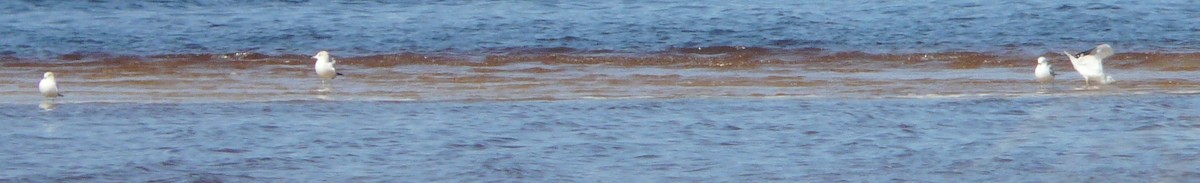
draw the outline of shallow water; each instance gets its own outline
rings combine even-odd
[[[767,62],[750,65],[736,65],[739,60],[721,56],[710,58],[695,54],[681,54],[676,61],[664,59],[671,56],[645,57],[604,57],[575,59],[531,58],[527,61],[443,61],[434,64],[366,57],[339,61],[338,71],[345,74],[323,86],[312,70],[311,59],[286,57],[251,60],[198,59],[194,58],[150,60],[120,58],[66,63],[19,62],[1,64],[5,69],[0,74],[0,99],[14,103],[36,103],[42,100],[37,94],[36,84],[43,71],[55,71],[61,92],[67,95],[59,103],[109,102],[168,103],[320,100],[343,101],[480,101],[651,98],[700,98],[711,97],[760,98],[767,97],[866,98],[982,96],[1025,96],[1043,93],[1067,95],[1109,94],[1180,93],[1200,93],[1200,71],[1164,69],[1174,67],[1144,65],[1126,69],[1111,65],[1107,72],[1119,81],[1098,90],[1078,90],[1084,83],[1081,77],[1067,67],[1053,84],[1045,85],[1032,81],[1033,60],[1020,65],[992,64],[961,69],[957,61],[946,61],[936,58],[908,60],[866,60]],[[1178,65],[1179,61],[1168,61],[1166,65]],[[1182,62],[1194,65],[1199,62]]]
[[[0,182],[567,182],[1184,182],[1200,179],[1197,148],[1200,95],[1200,12],[1193,1],[922,2],[918,1],[739,2],[735,1],[538,1],[508,2],[344,1],[96,1],[78,2],[0,1],[0,85],[0,173]],[[1060,51],[1080,52],[1100,43],[1111,43],[1118,54],[1105,60],[1105,71],[1118,81],[1095,89],[1080,89],[1083,82]],[[342,75],[324,87],[312,71],[311,53],[330,49]],[[1037,56],[1047,56],[1062,75],[1051,85],[1036,84],[1031,73]],[[35,85],[46,71],[55,72],[65,97],[44,101]]]
[[[0,104],[6,127],[0,134],[0,181],[68,181],[72,182],[119,181],[253,181],[294,182],[298,181],[363,182],[404,180],[413,182],[538,181],[659,181],[664,182],[715,181],[886,182],[890,181],[1051,182],[1183,182],[1200,178],[1199,166],[1200,115],[1195,112],[1200,101],[1196,94],[976,97],[924,99],[706,99],[580,100],[506,102],[346,102],[317,101],[162,104],[116,103],[61,103],[54,111],[43,111],[28,104]]]

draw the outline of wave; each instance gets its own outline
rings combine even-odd
[[[717,47],[679,48],[662,51],[643,53],[625,53],[606,50],[580,50],[569,48],[506,49],[487,52],[465,53],[403,53],[342,57],[334,53],[340,64],[360,65],[366,67],[394,67],[408,65],[489,66],[499,66],[522,63],[630,66],[662,66],[680,68],[744,68],[767,67],[775,65],[795,65],[826,66],[832,72],[868,72],[877,71],[879,67],[891,68],[944,69],[964,69],[1026,67],[1033,66],[1037,57],[1044,56],[1067,71],[1071,70],[1070,63],[1060,53],[1050,52],[1035,54],[1004,52],[965,52],[961,51],[920,53],[872,53],[860,51],[835,51],[817,48],[789,49],[731,46],[715,46]],[[169,54],[142,56],[95,52],[81,52],[61,55],[51,59],[23,58],[8,56],[0,57],[0,63],[10,66],[60,65],[65,66],[125,66],[137,68],[146,67],[172,67],[213,62],[229,62],[248,61],[260,65],[301,63],[310,61],[310,55],[291,54],[273,55],[251,52],[184,54]],[[1117,54],[1105,60],[1106,67],[1120,69],[1142,69],[1164,71],[1200,71],[1200,62],[1190,62],[1200,59],[1200,52],[1175,53],[1167,52],[1128,52]],[[522,72],[555,72],[555,70],[532,68]],[[508,72],[504,70],[480,68],[480,72]],[[144,62],[156,63],[151,65],[139,64]]]
[[[431,1],[375,1],[331,2],[274,0],[237,1],[223,0],[192,0],[188,1],[82,1],[76,2],[0,1],[1,25],[0,55],[46,58],[77,52],[102,52],[143,56],[178,53],[197,54],[253,52],[275,55],[309,53],[323,48],[354,57],[406,52],[426,54],[443,52],[458,53],[505,53],[512,48],[519,50],[536,47],[588,50],[611,50],[624,53],[653,53],[660,50],[721,46],[740,46],[782,49],[820,48],[837,52],[897,53],[984,52],[996,50],[1036,54],[1064,48],[1086,49],[1094,44],[1108,43],[1120,50],[1139,52],[1169,51],[1200,52],[1200,39],[1194,39],[1200,25],[1189,21],[1200,14],[1186,3],[1157,1],[1140,3],[1101,2],[1080,0],[1031,2],[1010,0],[954,3],[927,1],[776,1],[736,2],[711,0],[691,1],[610,1],[585,3],[570,1],[475,1],[453,2]]]

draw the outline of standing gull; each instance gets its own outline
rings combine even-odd
[[[1067,55],[1073,66],[1081,75],[1085,80],[1085,87],[1093,86],[1089,83],[1092,81],[1097,81],[1102,84],[1106,84],[1113,82],[1112,78],[1104,73],[1103,66],[1103,59],[1113,55],[1114,53],[1113,49],[1107,44],[1101,44],[1090,50],[1078,53],[1073,55],[1066,51],[1062,52]]]
[[[1056,75],[1058,75],[1053,68],[1052,65],[1047,62],[1045,57],[1039,57],[1037,60],[1038,64],[1035,69],[1034,74],[1037,81],[1043,84],[1052,83]]]
[[[327,51],[321,51],[311,58],[317,59],[314,67],[316,72],[321,79],[323,85],[325,85],[328,80],[332,80],[337,76],[342,74],[337,72],[333,66],[336,60],[331,57]]]
[[[62,97],[63,95],[59,92],[55,78],[54,72],[45,72],[44,77],[39,83],[39,90],[43,96],[49,98]]]

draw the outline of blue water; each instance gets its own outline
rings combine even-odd
[[[0,104],[5,130],[0,131],[0,182],[217,182],[481,182],[502,181],[533,182],[757,182],[767,181],[804,182],[1179,182],[1200,179],[1199,116],[1196,112],[1200,97],[1189,95],[1132,95],[997,97],[922,99],[681,99],[659,100],[587,100],[500,102],[345,102],[305,101],[253,103],[196,103],[180,104],[94,103],[62,104],[54,111],[44,112],[32,105]]]
[[[203,0],[199,1],[99,1],[77,2],[36,1],[0,1],[0,36],[0,54],[18,57],[54,57],[69,53],[98,53],[144,55],[195,53],[257,52],[271,54],[311,54],[319,50],[329,50],[348,56],[413,52],[462,54],[503,53],[515,49],[568,48],[578,50],[604,50],[635,53],[657,52],[675,48],[690,48],[712,46],[739,46],[789,49],[814,48],[842,51],[891,52],[930,52],[963,51],[995,52],[1014,51],[1036,54],[1066,50],[1083,50],[1100,43],[1109,43],[1123,51],[1148,52],[1194,52],[1200,49],[1200,3],[1185,0],[1151,1],[1108,0],[1102,1],[923,1],[673,1],[436,1],[240,1]]]
[[[235,1],[203,0],[195,1],[0,1],[0,128],[0,182],[773,182],[1186,182],[1200,179],[1200,122],[1196,54],[1200,49],[1200,3],[1193,1],[763,1],[749,2],[727,1]],[[1100,43],[1111,43],[1119,54],[1103,62],[1118,82],[1092,90],[1077,89],[1083,83],[1057,51],[1083,51]],[[331,90],[320,90],[308,55],[330,49],[340,60],[337,71],[347,74],[330,82]],[[44,71],[55,71],[66,97],[40,104],[35,83]],[[1063,75],[1051,86],[1037,85],[1031,75],[1035,56],[1048,56]],[[611,53],[654,53],[710,48],[759,48],[733,54],[606,54]],[[115,54],[152,57],[105,57]]]

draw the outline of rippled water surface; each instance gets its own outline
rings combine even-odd
[[[360,1],[199,1],[0,1],[0,132],[0,182],[789,182],[1187,182],[1200,179],[1200,110],[1200,3],[1193,1],[990,1],[968,2],[918,1]],[[1116,54],[1103,61],[1105,73],[1118,82],[1088,89],[1061,52],[1079,53],[1101,43],[1112,44]],[[323,86],[314,73],[312,53],[330,49],[342,75]],[[1038,56],[1045,56],[1062,73],[1050,84],[1034,83],[1032,71]],[[46,101],[36,91],[43,72],[54,72],[64,97]]]
[[[0,132],[0,181],[173,181],[281,181],[353,182],[358,181],[466,182],[481,181],[614,181],[707,182],[744,181],[857,182],[924,181],[1018,182],[1029,181],[1062,182],[1183,182],[1200,178],[1199,114],[1200,97],[1189,95],[1136,95],[1044,96],[1005,98],[880,99],[732,99],[596,100],[500,102],[330,102],[312,101],[249,103],[158,104],[104,103],[59,104],[56,110],[44,112],[31,105],[0,104],[6,130]]]
[[[235,1],[208,0],[147,2],[135,1],[77,2],[16,1],[0,2],[0,9],[6,16],[0,17],[1,50],[10,56],[52,56],[75,52],[98,52],[140,55],[179,53],[224,53],[248,51],[272,54],[306,54],[324,49],[355,55],[366,55],[407,52],[471,52],[534,48],[568,48],[582,50],[609,50],[634,53],[712,46],[740,46],[778,48],[818,48],[836,50],[883,52],[1001,51],[1012,49],[1041,53],[1049,50],[1078,49],[1104,42],[1135,51],[1193,52],[1200,49],[1200,12],[1195,1],[1057,1],[1035,2],[1005,0],[968,2],[912,1],[575,1],[450,1],[440,2],[418,1]]]

